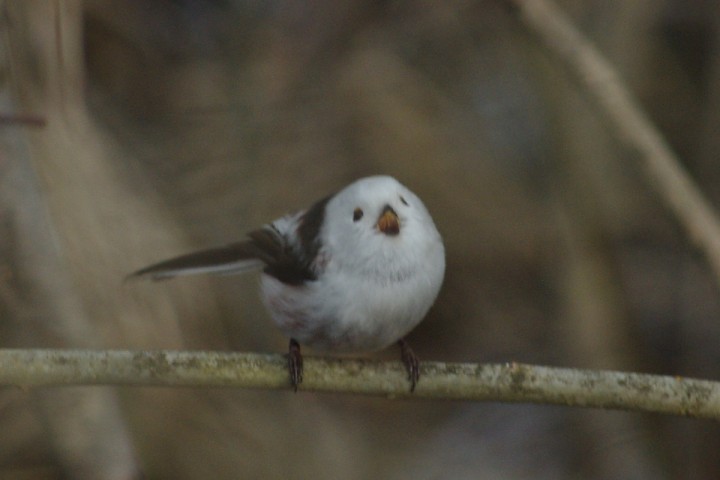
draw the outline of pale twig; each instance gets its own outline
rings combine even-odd
[[[414,393],[410,393],[405,370],[401,362],[307,357],[305,361],[305,375],[299,391],[354,393],[386,397],[505,402],[525,402],[599,408],[618,409],[715,419],[720,419],[720,383],[716,382],[645,374],[544,367],[512,363],[491,365],[426,362],[422,363],[420,380]],[[223,387],[290,390],[286,359],[283,355],[218,352],[146,351],[34,350],[0,349],[0,385],[24,387],[99,385],[132,386]]]
[[[678,158],[623,83],[613,67],[587,39],[574,26],[564,13],[550,0],[505,0],[516,8],[524,25],[541,40],[549,53],[564,66],[582,88],[583,92],[604,117],[607,125],[613,133],[625,146],[635,153],[649,184],[653,187],[674,214],[689,236],[705,254],[716,276],[720,281],[720,223],[711,205],[683,167]]]

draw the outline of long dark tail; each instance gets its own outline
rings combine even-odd
[[[240,242],[221,247],[199,251],[166,260],[143,268],[129,275],[127,279],[141,278],[145,277],[156,281],[168,279],[178,276],[201,274],[227,275],[243,273],[249,271],[261,269],[265,264],[262,258],[263,254],[253,242],[251,240],[244,242]]]

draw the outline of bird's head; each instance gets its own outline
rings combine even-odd
[[[420,199],[408,189],[390,176],[374,176],[358,180],[339,192],[328,201],[323,224],[320,234],[327,253],[332,256],[331,263],[337,268],[346,268],[360,272],[367,271],[382,275],[396,275],[414,267],[429,256],[444,256],[442,241],[429,213]]]

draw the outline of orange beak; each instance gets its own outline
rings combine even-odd
[[[400,226],[399,219],[395,211],[388,205],[383,210],[378,220],[377,224],[377,228],[383,233],[387,235],[394,236],[400,233]]]

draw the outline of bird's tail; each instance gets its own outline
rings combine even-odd
[[[261,259],[262,255],[251,241],[245,241],[232,244],[222,247],[199,251],[176,257],[148,266],[128,275],[125,280],[141,278],[149,278],[156,281],[169,279],[178,276],[202,274],[227,275],[238,274],[263,268],[265,264]]]

